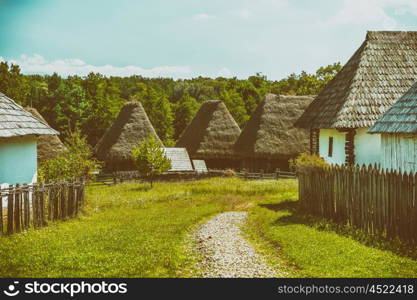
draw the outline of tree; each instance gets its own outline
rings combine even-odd
[[[243,127],[249,118],[249,115],[247,114],[243,99],[242,98],[237,92],[232,90],[230,91],[225,90],[220,94],[220,99],[223,100],[230,113],[233,117],[240,127]]]
[[[65,142],[67,150],[58,154],[56,157],[42,163],[39,169],[39,176],[42,182],[50,182],[66,180],[70,180],[78,178],[87,178],[91,177],[91,171],[99,164],[96,160],[92,158],[92,151],[91,147],[87,142],[86,138],[82,136],[78,129],[69,134]]]
[[[176,107],[175,112],[174,131],[175,129],[174,139],[178,139],[181,134],[191,121],[199,107],[198,102],[185,91],[180,99]]]
[[[132,150],[132,158],[139,172],[144,175],[148,178],[152,188],[153,184],[154,176],[161,174],[167,171],[171,168],[171,162],[166,156],[161,146],[157,141],[154,135],[151,135],[149,138],[144,140],[136,145]]]
[[[141,102],[152,124],[155,129],[158,136],[163,142],[164,144],[169,145],[173,143],[172,138],[174,131],[172,124],[174,119],[170,103],[167,96],[162,92],[155,89],[153,87],[142,84],[142,88],[132,97]]]

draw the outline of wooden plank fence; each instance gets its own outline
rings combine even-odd
[[[9,185],[9,187],[0,189],[0,235],[17,233],[27,230],[29,227],[38,228],[48,225],[48,221],[63,220],[76,216],[79,212],[81,207],[84,203],[84,187],[85,185],[83,181],[76,181],[72,182],[64,182],[45,184],[23,184]],[[7,205],[7,209],[4,209],[5,205]]]
[[[408,243],[417,244],[417,197],[416,192],[417,174],[385,170],[374,167],[332,166],[327,168],[306,170],[299,173],[299,191],[300,207],[303,211],[363,230],[371,234],[381,235],[389,239],[398,238]]]

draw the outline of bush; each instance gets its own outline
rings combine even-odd
[[[91,171],[99,165],[97,161],[92,158],[92,150],[87,142],[85,137],[81,136],[80,132],[77,130],[70,133],[65,142],[67,150],[60,153],[54,158],[46,161],[41,164],[38,173],[40,181],[47,182],[70,180],[78,178],[92,178]]]
[[[155,137],[152,135],[147,139],[146,139],[133,148],[132,153],[132,158],[139,172],[149,178],[152,188],[153,184],[153,179],[155,175],[161,174],[167,171],[171,168],[171,161],[166,157],[165,153],[158,142],[157,142]]]
[[[293,170],[297,171],[301,171],[313,168],[323,168],[329,166],[329,164],[322,158],[316,155],[312,155],[308,153],[301,153],[297,158],[289,160],[290,169]]]

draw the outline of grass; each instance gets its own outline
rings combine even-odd
[[[385,248],[394,248],[391,244],[371,237],[365,238],[363,234],[350,229],[345,226],[340,226],[315,218],[297,213],[297,202],[295,197],[282,198],[277,201],[265,201],[252,211],[246,230],[251,238],[263,244],[262,248],[265,254],[274,262],[277,256],[285,260],[297,277],[417,277],[417,260],[400,255]]]
[[[153,189],[144,184],[125,184],[114,186],[91,186],[87,188],[85,213],[78,218],[63,222],[53,223],[42,229],[0,238],[0,277],[186,277],[193,276],[198,255],[190,251],[190,233],[195,227],[217,213],[230,210],[249,211],[250,217],[245,231],[261,253],[266,255],[271,264],[291,277],[298,276],[320,277],[329,276],[389,277],[394,276],[417,276],[417,261],[397,254],[392,251],[378,249],[361,242],[354,236],[346,236],[324,222],[319,226],[309,218],[298,214],[296,210],[297,184],[295,180],[266,181],[246,181],[235,178],[214,178],[204,181],[180,183],[156,183]]]

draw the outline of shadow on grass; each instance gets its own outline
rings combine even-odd
[[[277,211],[286,210],[290,212],[295,213],[297,210],[298,206],[298,202],[289,200],[285,200],[285,201],[274,204],[260,204],[258,205],[265,208],[276,212]]]
[[[393,240],[390,240],[380,235],[373,235],[345,224],[339,224],[332,221],[307,214],[298,209],[298,201],[286,201],[274,204],[260,204],[261,207],[275,211],[287,211],[291,213],[290,215],[281,216],[274,221],[272,225],[282,226],[293,225],[304,225],[315,229],[321,231],[333,232],[342,236],[353,239],[364,245],[376,248],[382,250],[387,250],[399,255],[409,257],[413,259],[417,259],[417,250],[415,246],[404,243],[397,239]]]
[[[149,191],[153,189],[149,184],[145,184],[147,185],[142,185],[130,188],[129,191],[138,192],[145,192]]]

